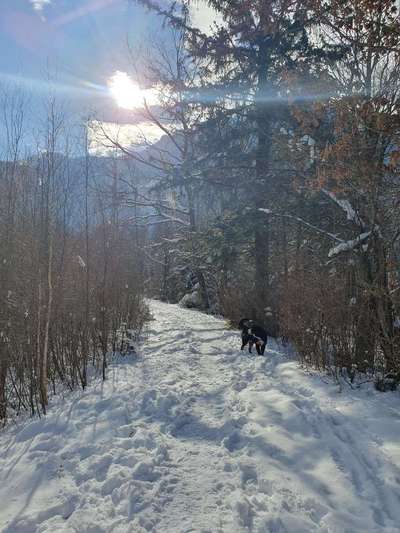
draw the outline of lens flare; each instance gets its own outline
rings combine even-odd
[[[116,71],[110,79],[108,83],[110,92],[119,107],[130,110],[144,107],[145,102],[150,103],[149,100],[150,96],[149,91],[143,90],[132,80],[126,72]]]

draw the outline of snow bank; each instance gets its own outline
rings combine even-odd
[[[179,305],[184,308],[190,309],[191,308],[200,308],[201,306],[201,299],[200,295],[198,291],[194,291],[191,293],[189,293],[183,296],[179,302]]]

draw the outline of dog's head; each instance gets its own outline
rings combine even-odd
[[[252,322],[252,320],[247,318],[244,318],[240,320],[239,325],[239,329],[243,331],[246,331],[251,328]]]

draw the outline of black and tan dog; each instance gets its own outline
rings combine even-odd
[[[242,344],[241,349],[242,351],[247,344],[249,345],[249,353],[252,353],[252,348],[255,344],[258,355],[264,355],[265,349],[267,342],[267,333],[264,328],[263,328],[250,319],[244,318],[239,321],[239,328],[242,332]]]

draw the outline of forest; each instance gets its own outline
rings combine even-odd
[[[70,117],[57,95],[47,97],[34,149],[27,150],[23,139],[30,126],[27,116],[30,95],[14,85],[1,87],[0,111],[6,132],[0,148],[0,422],[22,411],[45,413],[50,397],[60,386],[85,388],[93,368],[106,375],[107,363],[128,330],[135,341],[150,318],[145,298],[154,298],[226,317],[235,329],[241,317],[250,317],[264,325],[269,335],[291,345],[304,366],[328,372],[354,386],[359,380],[373,380],[378,390],[395,389],[400,382],[400,47],[399,9],[396,0],[208,0],[217,18],[207,34],[193,23],[190,0],[168,4],[151,0],[137,1],[163,20],[168,34],[167,44],[154,41],[132,57],[132,70],[142,87],[151,88],[157,96],[157,104],[145,102],[133,114],[160,131],[156,141],[141,134],[140,141],[124,142],[89,112]],[[94,154],[93,143],[107,148],[106,156]]]

